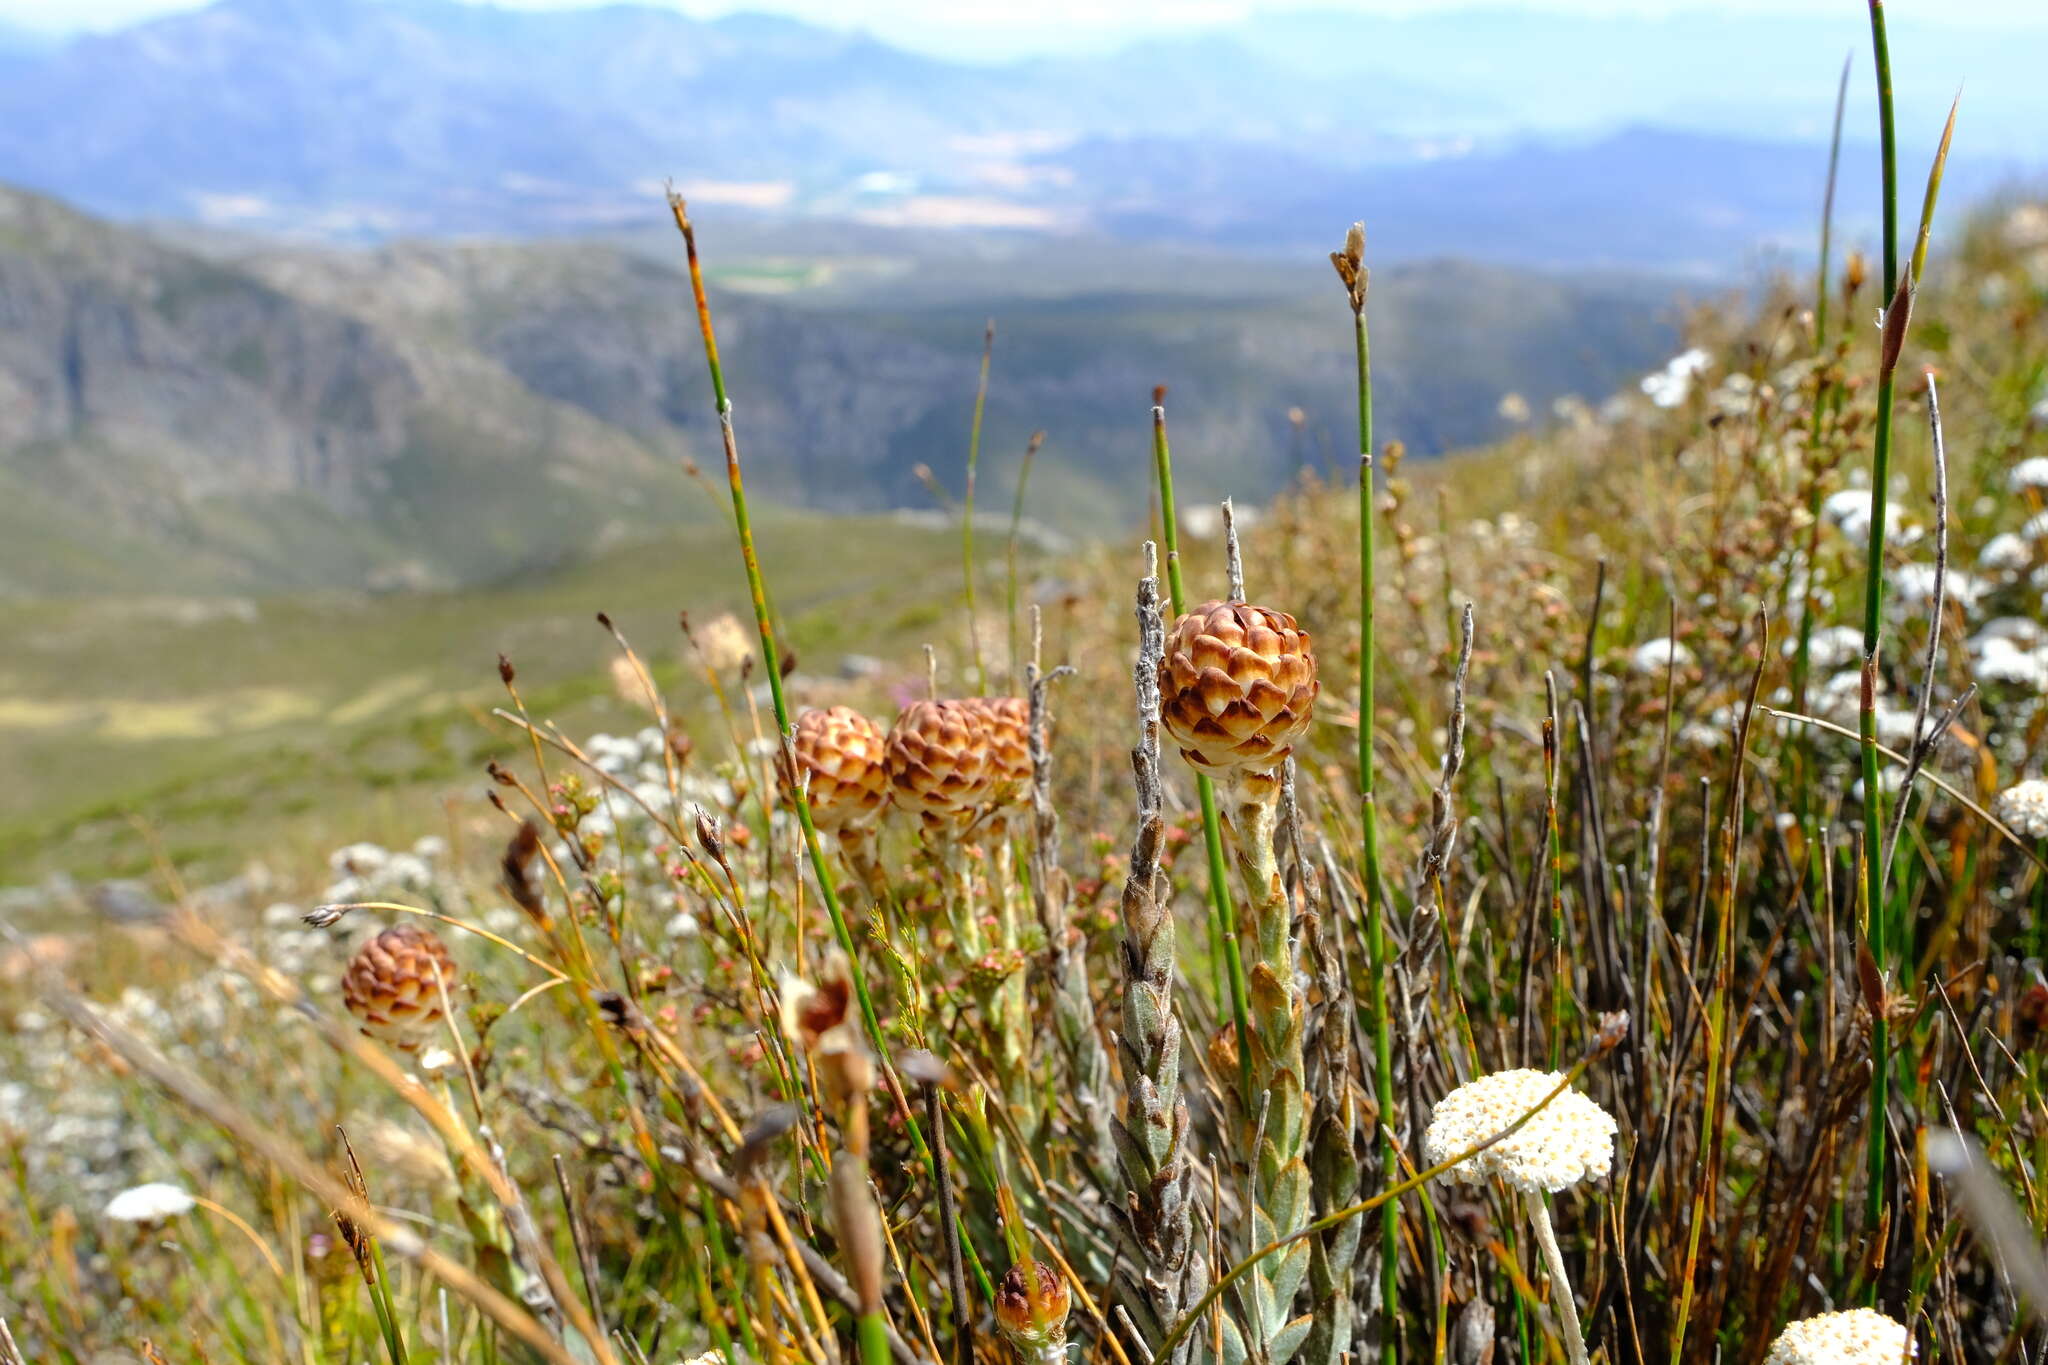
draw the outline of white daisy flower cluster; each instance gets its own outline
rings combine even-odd
[[[2048,489],[2048,456],[2031,456],[2020,461],[2008,473],[2007,484],[2008,490],[2018,493],[2033,489]]]
[[[1764,1365],[1902,1365],[1913,1358],[1916,1348],[1905,1326],[1870,1308],[1858,1308],[1811,1317],[1788,1325],[1772,1343]]]
[[[2022,781],[2000,792],[1993,802],[1993,815],[2005,826],[2021,836],[2034,839],[2048,838],[2048,780],[2035,778]]]
[[[2048,686],[2048,655],[2037,646],[2008,634],[1985,631],[1980,632],[1969,641],[1972,678],[1982,687],[2017,687],[2039,692]]]
[[[1693,347],[1671,358],[1662,369],[1644,377],[1639,386],[1656,407],[1670,409],[1682,405],[1690,393],[1694,379],[1705,371],[1711,362],[1711,357],[1705,349]]]
[[[1594,1101],[1570,1089],[1555,1097],[1517,1131],[1450,1171],[1451,1178],[1474,1183],[1496,1175],[1518,1190],[1557,1192],[1584,1180],[1605,1177],[1612,1167],[1617,1121]],[[1516,1069],[1485,1075],[1450,1092],[1434,1109],[1424,1139],[1425,1160],[1432,1166],[1452,1158],[1507,1128],[1543,1102],[1565,1079],[1564,1073]]]
[[[1660,638],[1640,644],[1630,653],[1629,670],[1635,674],[1662,676],[1667,669],[1680,670],[1693,666],[1695,659],[1694,652],[1681,642],[1668,638]]]
[[[446,880],[443,867],[447,852],[446,841],[430,835],[415,842],[410,850],[394,852],[370,841],[350,844],[331,853],[328,863],[332,879],[321,898],[325,904],[386,900],[408,900],[433,894]]]
[[[2011,532],[2003,532],[1988,540],[1979,553],[1978,562],[1980,569],[1991,574],[2010,575],[2026,570],[2033,564],[2034,550],[2027,537]]]
[[[670,792],[668,764],[664,757],[665,739],[659,727],[649,726],[631,735],[594,734],[582,747],[594,766],[632,793],[615,791],[592,778],[585,786],[602,797],[583,821],[582,828],[609,834],[622,827],[641,827],[649,821],[648,810],[669,814],[678,796],[686,808],[697,806],[722,817],[735,806],[733,786],[725,779],[685,769],[677,774],[675,795]],[[772,756],[774,741],[766,744]]]
[[[1907,608],[1924,609],[1932,604],[1935,586],[1936,572],[1934,564],[1927,562],[1914,562],[1900,566],[1888,576],[1888,584],[1897,602]],[[1971,575],[1951,567],[1944,576],[1943,587],[1945,599],[1967,613],[1975,608],[1984,592],[1983,585]]]
[[[193,1197],[177,1185],[161,1182],[151,1182],[125,1189],[114,1196],[103,1208],[104,1217],[114,1221],[150,1224],[164,1222],[191,1211],[196,1205]]]
[[[1837,530],[1853,544],[1860,544],[1867,540],[1871,528],[1873,499],[1869,488],[1844,488],[1828,496],[1822,501],[1821,514],[1823,522]],[[1886,530],[1888,542],[1894,546],[1912,545],[1924,537],[1924,529],[1904,516],[1896,499],[1888,499],[1886,506]]]

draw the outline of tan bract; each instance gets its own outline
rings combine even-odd
[[[2048,838],[2048,782],[2041,779],[2028,779],[2000,792],[1994,802],[1993,812],[2000,822],[2020,836],[2037,839]]]
[[[1588,1097],[1568,1089],[1549,1102],[1517,1131],[1448,1172],[1452,1178],[1475,1183],[1495,1175],[1520,1190],[1556,1192],[1590,1178],[1604,1177],[1611,1169],[1617,1125],[1614,1118]],[[1516,1069],[1486,1075],[1455,1089],[1436,1105],[1424,1138],[1425,1161],[1432,1166],[1450,1159],[1507,1128],[1542,1103],[1565,1078],[1563,1073]]]
[[[1169,636],[1159,671],[1163,722],[1189,764],[1216,777],[1269,772],[1283,763],[1309,725],[1319,688],[1311,638],[1289,614],[1245,603],[1209,602],[1180,617]]]
[[[1029,745],[1029,707],[1025,699],[1014,697],[968,699],[968,703],[980,712],[987,727],[991,783],[993,791],[992,805],[1012,805],[1022,799],[1029,787],[1033,771]]]
[[[364,944],[350,961],[341,980],[345,1004],[367,1035],[409,1052],[429,1039],[443,1016],[440,979],[452,997],[457,978],[455,964],[441,938],[422,924],[408,920],[385,929]]]
[[[930,825],[964,826],[994,798],[996,774],[991,762],[991,730],[979,703],[965,700],[921,700],[904,709],[888,736],[885,760],[895,802]]]
[[[1913,1358],[1917,1350],[1905,1326],[1868,1307],[1814,1316],[1788,1325],[1772,1343],[1764,1365],[1898,1365]]]
[[[886,737],[877,723],[848,706],[805,710],[795,722],[792,748],[806,784],[814,821],[820,829],[834,830],[869,823],[889,800],[889,781],[885,763]]]

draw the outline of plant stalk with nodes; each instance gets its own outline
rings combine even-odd
[[[1376,803],[1375,461],[1369,331],[1366,313],[1370,273],[1364,262],[1365,235],[1362,222],[1352,224],[1342,249],[1330,255],[1353,313],[1359,444],[1359,597],[1360,661],[1358,759],[1367,948],[1373,1024],[1373,1086],[1378,1108],[1382,1175],[1390,1177],[1398,1167],[1393,1128],[1394,1096],[1391,1017],[1386,988],[1389,966]],[[1383,1358],[1390,1365],[1398,1358],[1399,1260],[1399,1205],[1390,1202],[1381,1215],[1380,1274]]]

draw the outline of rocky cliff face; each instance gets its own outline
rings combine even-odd
[[[346,502],[359,473],[389,461],[403,448],[408,407],[420,396],[420,384],[393,346],[355,319],[292,299],[245,275],[107,228],[32,196],[0,192],[0,448],[98,446],[120,464],[147,463],[188,496],[309,490]],[[102,484],[90,466],[67,460],[71,476]]]

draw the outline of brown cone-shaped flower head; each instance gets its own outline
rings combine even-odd
[[[888,800],[889,786],[885,761],[886,736],[876,722],[847,706],[834,706],[827,709],[807,709],[796,720],[792,744],[798,768],[805,777],[814,821],[820,829],[836,830],[870,823]]]
[[[1029,1361],[1064,1359],[1067,1320],[1070,1310],[1070,1289],[1057,1267],[1041,1261],[1013,1264],[999,1283],[995,1300],[995,1315],[1001,1335]]]
[[[1029,705],[1023,698],[971,698],[968,703],[981,712],[988,729],[988,750],[993,791],[992,804],[998,806],[1011,805],[1021,800],[1029,789],[1033,773],[1029,742]]]
[[[928,826],[965,827],[993,798],[995,777],[991,762],[991,729],[979,703],[963,700],[924,700],[913,703],[900,714],[887,739],[886,764],[895,802],[923,819]]]
[[[1168,639],[1160,670],[1162,719],[1186,760],[1199,771],[1221,778],[1272,772],[1284,762],[1308,726],[1319,689],[1311,639],[1290,614],[1246,603],[1209,602],[1180,617]]]
[[[410,1052],[431,1039],[443,1016],[441,987],[437,982],[437,973],[452,998],[457,979],[455,964],[442,940],[430,929],[414,921],[403,921],[380,932],[357,951],[342,975],[342,990],[348,1010],[356,1017],[366,1035]]]

